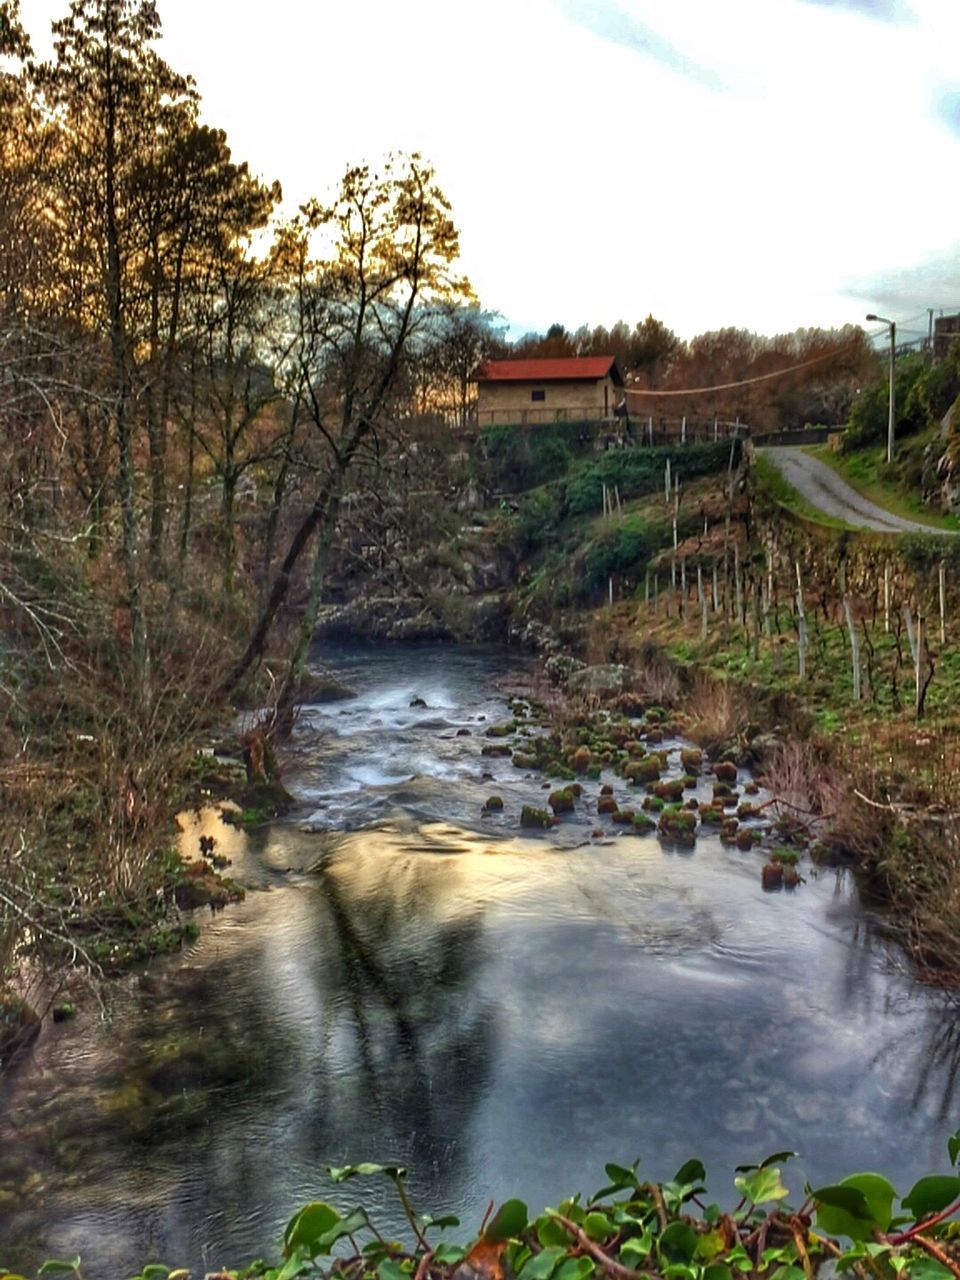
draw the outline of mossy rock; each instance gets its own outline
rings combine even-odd
[[[646,834],[652,831],[656,828],[656,821],[644,813],[635,813],[632,818],[632,826],[636,834]]]
[[[491,738],[505,738],[515,733],[518,727],[516,720],[512,720],[505,723],[489,726],[485,731],[485,736]]]
[[[513,766],[519,769],[533,769],[537,767],[537,757],[529,753],[515,752],[512,757],[512,762]]]
[[[566,789],[576,798],[579,798],[583,793],[583,788],[581,784],[575,781]]]
[[[603,784],[600,791],[601,796],[612,796],[614,793],[614,787],[610,784]]]
[[[713,767],[713,771],[718,781],[732,784],[736,783],[738,775],[737,765],[729,761],[725,761],[721,760],[716,762]]]
[[[545,810],[528,805],[524,805],[521,811],[520,824],[521,828],[544,829],[553,825],[552,815]]]
[[[612,821],[617,824],[624,825],[629,825],[634,820],[635,814],[632,809],[618,810],[612,814]]]
[[[800,856],[797,851],[788,849],[777,849],[770,853],[770,861],[785,866],[795,866],[798,862]]]
[[[488,797],[483,806],[484,810],[491,812],[502,811],[504,807],[504,802],[501,796],[497,795],[492,795]]]
[[[324,704],[354,699],[358,696],[356,691],[343,684],[332,675],[307,673],[301,680],[297,689],[297,701],[304,704]]]
[[[720,837],[722,842],[732,844],[736,843],[737,836],[739,829],[739,823],[736,818],[724,818],[721,828]]]
[[[760,788],[759,784],[755,781],[752,780],[744,785],[743,790],[745,794],[753,796],[759,794]]]
[[[548,805],[555,815],[574,811],[574,797],[572,792],[567,789],[563,789],[551,793],[548,798]]]
[[[698,780],[696,776],[689,774],[687,774],[682,777],[681,781],[684,789],[688,789],[695,788],[698,784]]]
[[[697,748],[682,748],[680,755],[681,764],[687,773],[692,773],[699,772],[702,764],[702,751]]]
[[[665,806],[664,800],[658,796],[654,795],[647,795],[643,802],[642,807],[645,811],[658,813],[662,811]]]
[[[750,828],[740,828],[736,834],[735,841],[738,848],[743,851],[748,851],[761,841],[761,835],[756,829]]]
[[[629,739],[624,743],[624,747],[628,755],[633,758],[638,759],[646,754],[646,749],[643,743],[635,739]]]
[[[661,799],[665,801],[679,801],[682,797],[684,786],[684,779],[671,779],[656,783],[652,788],[653,793]]]
[[[654,757],[629,763],[623,770],[623,776],[632,782],[643,785],[659,782],[661,769],[659,759]]]
[[[593,764],[587,771],[587,775],[590,779],[595,781],[600,779],[602,775],[602,770],[600,764]]]
[[[173,888],[174,898],[178,906],[185,910],[208,906],[213,910],[223,909],[226,905],[244,900],[245,892],[240,886],[216,873],[210,864],[203,859],[185,865]]]
[[[737,815],[740,820],[755,818],[761,816],[761,812],[753,805],[747,802],[744,802],[738,805]]]
[[[722,782],[718,782],[713,785],[713,797],[715,801],[719,799],[728,797],[736,794],[734,790],[728,783]]]
[[[645,712],[645,720],[650,724],[659,724],[666,720],[667,714],[664,708],[656,704],[648,707]]]
[[[722,807],[712,806],[702,807],[699,811],[701,823],[711,825],[721,825],[725,819],[725,814]]]
[[[618,805],[612,795],[602,795],[598,798],[597,805],[597,810],[598,814],[615,814],[618,810]]]
[[[589,747],[585,745],[581,745],[575,750],[570,758],[570,764],[577,774],[586,774],[592,763],[592,754]]]
[[[481,749],[481,755],[485,757],[498,758],[510,757],[512,753],[512,749],[509,745],[499,744],[486,744]]]
[[[548,773],[553,778],[565,781],[573,781],[576,776],[575,772],[558,761],[553,761],[548,767]]]
[[[784,873],[783,869],[779,864],[771,863],[767,863],[762,867],[761,874],[761,878],[762,888],[768,892],[779,890],[783,886]]]
[[[687,846],[691,845],[695,842],[696,832],[696,815],[689,810],[670,807],[661,812],[658,824],[658,831],[661,837],[671,842]]]
[[[660,744],[663,740],[663,731],[658,727],[649,729],[645,736],[647,744]]]

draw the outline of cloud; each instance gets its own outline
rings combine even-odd
[[[955,89],[942,90],[935,98],[933,107],[935,116],[960,138],[960,90]]]
[[[803,0],[804,3],[856,13],[872,19],[895,22],[908,21],[913,17],[902,0]]]
[[[555,7],[572,22],[585,28],[595,35],[612,43],[652,58],[673,71],[707,87],[719,90],[725,87],[721,77],[712,69],[700,65],[688,58],[660,34],[628,13],[614,0],[554,0]]]
[[[960,240],[952,245],[929,255],[912,266],[884,271],[848,281],[843,291],[846,296],[864,301],[872,309],[897,318],[922,312],[929,308],[954,312],[960,311]]]

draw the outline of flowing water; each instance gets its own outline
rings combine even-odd
[[[710,834],[685,853],[615,828],[598,841],[594,782],[574,815],[546,833],[520,833],[520,805],[543,803],[542,779],[480,754],[485,727],[507,718],[506,692],[525,677],[524,664],[502,651],[398,647],[323,653],[324,662],[359,693],[354,700],[306,709],[297,729],[289,782],[302,803],[293,818],[244,835],[207,813],[184,820],[183,848],[195,857],[200,834],[213,835],[250,891],[244,903],[205,921],[196,945],[113,988],[106,1020],[90,1000],[76,1023],[49,1027],[0,1095],[0,1263],[31,1268],[44,1256],[82,1254],[88,1280],[119,1280],[148,1259],[209,1269],[269,1252],[296,1205],[319,1196],[348,1207],[361,1198],[395,1231],[401,1226],[389,1187],[354,1182],[331,1190],[323,1167],[366,1159],[408,1164],[413,1198],[423,1210],[459,1212],[467,1235],[491,1198],[520,1195],[535,1209],[603,1181],[603,1162],[642,1159],[649,1176],[666,1178],[691,1154],[706,1160],[713,1190],[729,1185],[733,1166],[787,1147],[802,1153],[785,1178],[792,1190],[861,1168],[881,1168],[905,1191],[916,1175],[943,1167],[945,1138],[957,1125],[955,1088],[960,1042],[953,1009],[910,979],[843,873],[802,866],[806,881],[795,892],[763,893],[759,855],[725,847]],[[482,802],[494,791],[505,799],[503,813],[481,818]]]

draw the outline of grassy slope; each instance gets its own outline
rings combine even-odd
[[[944,515],[922,502],[913,484],[898,483],[896,475],[892,476],[885,460],[885,445],[873,445],[850,454],[839,454],[824,445],[810,447],[806,450],[842,477],[856,492],[890,513],[926,524],[934,529],[960,531],[960,519],[953,515]],[[900,445],[914,458],[929,440],[929,433],[924,433]]]

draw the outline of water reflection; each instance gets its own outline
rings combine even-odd
[[[28,1071],[5,1083],[0,1105],[0,1235],[4,1262],[29,1270],[43,1256],[79,1253],[102,1259],[102,1276],[129,1274],[147,1256],[202,1269],[252,1257],[275,1240],[295,1204],[329,1192],[322,1167],[366,1158],[408,1164],[416,1202],[478,1221],[489,1198],[517,1193],[537,1207],[598,1178],[604,1161],[643,1158],[648,1174],[666,1177],[692,1153],[704,1158],[720,1184],[734,1163],[797,1146],[805,1159],[787,1185],[826,1180],[857,1167],[883,1167],[900,1185],[941,1164],[953,1113],[960,1042],[954,1011],[891,964],[889,946],[856,904],[845,876],[806,868],[807,884],[794,894],[763,894],[757,858],[702,837],[693,856],[677,857],[652,837],[628,835],[586,847],[577,821],[533,839],[517,836],[517,807],[539,799],[540,780],[479,756],[482,720],[505,716],[504,701],[481,676],[495,671],[490,658],[458,654],[405,656],[387,651],[352,666],[361,704],[315,711],[298,740],[318,831],[283,823],[230,845],[231,871],[254,886],[244,904],[207,922],[191,953],[113,991],[112,1021],[104,1028],[88,1010],[77,1029],[47,1028]],[[347,778],[365,764],[379,781],[355,792],[354,829],[342,830],[344,807],[318,799],[328,773],[321,756]],[[403,784],[382,781],[398,754],[442,767]],[[392,1231],[401,1224],[389,1189],[372,1183],[361,1194]],[[444,711],[441,727],[413,724],[412,692]],[[479,807],[492,788],[505,796],[505,815],[481,826]],[[204,818],[185,824],[184,840],[219,834]]]

